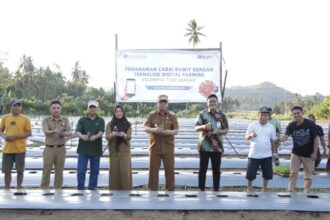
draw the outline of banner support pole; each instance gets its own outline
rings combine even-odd
[[[188,115],[188,105],[189,103],[187,101],[186,106],[186,119]]]
[[[220,56],[220,61],[219,65],[220,69],[219,72],[220,70],[220,83],[219,81],[220,85],[220,95],[221,93],[220,101],[222,104],[223,100],[222,92],[223,90],[223,86],[222,77],[223,79],[222,72],[222,43],[221,40],[219,44]]]
[[[117,84],[116,86],[117,78],[117,57],[116,53],[117,55],[118,45],[118,35],[116,32],[115,37],[115,76],[114,89],[114,93],[115,101],[114,99],[115,103],[117,98],[117,91],[116,93],[117,89],[116,88]]]

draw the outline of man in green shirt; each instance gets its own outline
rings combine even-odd
[[[79,138],[79,142],[77,151],[78,155],[77,175],[78,185],[78,190],[85,190],[85,178],[87,170],[88,162],[90,162],[90,175],[88,189],[91,190],[95,190],[97,186],[99,170],[100,158],[102,154],[102,138],[105,128],[105,123],[104,119],[98,116],[97,113],[99,105],[100,104],[96,101],[92,101],[94,100],[88,102],[87,116],[80,118],[77,124],[76,133]]]
[[[272,117],[273,112],[271,107],[268,108],[269,112],[269,121],[275,128],[277,138],[278,137],[280,137],[281,133],[281,124],[279,120],[275,118]],[[277,156],[274,162],[276,166],[279,166],[280,164],[279,160],[279,156]],[[278,149],[280,144],[278,142],[276,145],[276,154],[278,154]]]
[[[220,172],[221,158],[223,151],[223,138],[222,136],[227,134],[229,129],[228,122],[227,118],[225,114],[218,110],[218,99],[215,94],[211,94],[207,99],[207,110],[202,111],[198,114],[197,119],[195,126],[195,131],[200,132],[199,139],[199,153],[200,157],[199,174],[199,187],[201,191],[205,191],[206,172],[207,172],[209,160],[211,160],[212,165],[213,177],[213,185],[214,191],[219,191],[220,177]]]

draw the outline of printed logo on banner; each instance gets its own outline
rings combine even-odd
[[[198,55],[197,58],[200,59],[209,59],[214,57],[210,55],[209,55]]]
[[[133,55],[123,54],[123,58],[126,59],[130,58],[131,59],[141,58],[142,59],[147,58],[147,56],[143,55]]]

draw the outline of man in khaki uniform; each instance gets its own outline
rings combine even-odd
[[[168,110],[168,99],[167,95],[160,95],[158,98],[157,110],[150,112],[148,116],[144,125],[145,126],[145,130],[149,135],[149,157],[150,161],[149,170],[149,183],[148,185],[149,189],[154,191],[158,190],[159,171],[162,160],[165,172],[166,186],[166,191],[173,191],[174,189],[174,137],[178,132],[178,124],[176,115]]]
[[[61,116],[61,111],[62,107],[60,101],[55,100],[50,103],[50,110],[51,116],[47,117],[43,120],[42,125],[43,131],[45,135],[45,148],[43,154],[43,171],[41,185],[41,189],[49,189],[50,181],[50,177],[51,171],[54,165],[55,171],[54,188],[59,190],[62,186],[63,182],[63,173],[64,165],[65,161],[66,151],[65,147],[66,137],[70,136],[71,132],[70,123],[68,119]]]

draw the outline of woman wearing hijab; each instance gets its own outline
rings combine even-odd
[[[131,190],[132,188],[131,158],[130,147],[130,143],[132,131],[130,122],[128,121],[123,108],[119,104],[115,108],[113,116],[111,120],[106,127],[106,139],[110,142],[108,143],[110,155],[109,190]]]

